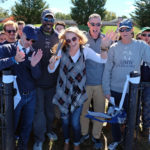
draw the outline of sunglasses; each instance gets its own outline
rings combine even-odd
[[[55,20],[53,18],[49,19],[48,18],[44,18],[42,19],[46,22],[49,22],[54,23]]]
[[[98,27],[102,24],[99,23],[95,23],[91,22],[91,24],[90,22],[91,26],[96,26]]]
[[[32,41],[30,42],[35,43],[35,40],[27,38],[25,39],[28,41]]]
[[[68,44],[72,42],[71,41],[75,42],[77,39],[77,37],[73,37],[72,39],[66,39],[66,41]]]
[[[150,37],[150,34],[140,34],[144,37]]]
[[[124,31],[128,32],[131,31],[131,28],[128,28],[124,29],[123,28],[119,29],[120,32],[124,32]]]
[[[16,30],[6,30],[6,32],[10,34],[12,31],[12,33],[16,33]]]

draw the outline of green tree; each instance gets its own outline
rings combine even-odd
[[[12,14],[15,18],[17,20],[22,20],[26,22],[26,23],[30,23],[34,24],[42,22],[41,21],[41,15],[42,11],[46,8],[48,8],[48,6],[45,1],[41,0],[20,0],[20,2],[15,2],[15,6],[12,9]]]
[[[105,7],[106,0],[71,0],[72,4],[74,5],[71,9],[71,15],[72,19],[76,21],[78,24],[82,24],[86,25],[88,20],[88,17],[93,13],[97,13],[101,15],[102,19],[104,18],[105,14],[105,10],[104,5]]]
[[[0,7],[0,18],[4,18],[9,16],[8,11],[9,10],[4,10],[4,9]]]
[[[114,12],[106,11],[106,16],[105,14],[104,20],[109,21],[115,19],[116,19],[116,14]]]
[[[66,14],[59,12],[55,14],[55,18],[57,19],[70,20],[72,19],[70,14]]]
[[[150,26],[150,0],[137,0],[134,5],[135,7],[135,11],[131,13],[132,20],[133,19],[136,23],[139,27],[141,27]]]

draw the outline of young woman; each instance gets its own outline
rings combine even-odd
[[[58,81],[57,79],[57,84],[56,93],[53,99],[53,103],[57,105],[61,111],[62,127],[65,140],[65,143],[64,150],[69,150],[69,124],[71,123],[72,128],[74,136],[73,138],[74,142],[74,150],[79,150],[80,138],[81,134],[80,127],[80,115],[82,110],[82,106],[84,102],[87,98],[86,89],[85,91],[86,79],[86,68],[85,61],[86,59],[90,59],[97,62],[98,63],[105,63],[107,59],[107,52],[102,53],[101,55],[96,53],[91,49],[87,47],[82,46],[85,45],[87,41],[87,39],[83,32],[81,31],[76,27],[69,27],[60,33],[59,38],[62,43],[61,49],[58,51],[57,55],[51,57],[49,66],[48,67],[48,72],[53,73],[60,64],[59,74]],[[56,51],[56,47],[52,50]]]

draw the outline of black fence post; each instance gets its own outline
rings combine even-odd
[[[4,97],[5,107],[4,105],[5,109],[4,111],[5,115],[5,128],[6,132],[5,137],[5,150],[14,150],[14,109],[13,92],[13,76],[11,74],[11,70],[5,70],[3,71],[3,75],[4,91]]]
[[[139,83],[131,83],[130,81],[129,86],[129,102],[127,116],[126,130],[125,135],[125,143],[124,143],[125,145],[124,146],[125,150],[133,150],[134,133],[134,131],[136,123],[137,107],[137,101],[138,103],[137,99],[138,89]],[[137,72],[135,71],[130,73],[130,78],[134,77],[138,77],[141,75]]]

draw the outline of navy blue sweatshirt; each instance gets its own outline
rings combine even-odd
[[[17,77],[17,82],[20,94],[22,94],[24,92],[29,92],[35,89],[35,79],[41,78],[40,77],[41,75],[40,64],[38,64],[34,67],[31,66],[30,61],[31,56],[33,52],[34,51],[30,51],[25,57],[25,61],[21,62],[17,64],[13,59],[16,54],[17,46],[17,41],[16,43],[8,44],[7,44],[0,46],[0,70],[2,70],[6,68],[11,68],[13,75],[16,75]]]

